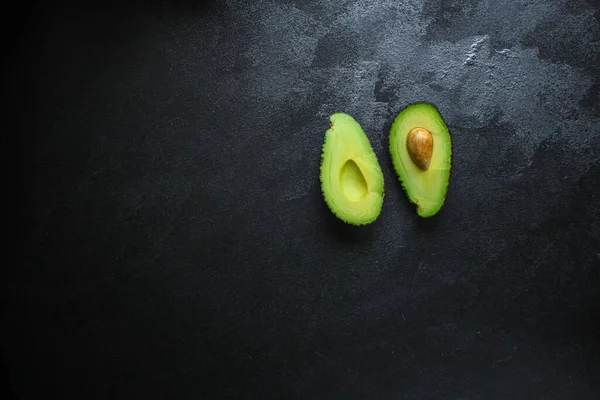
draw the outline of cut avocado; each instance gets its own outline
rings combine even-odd
[[[389,140],[389,147],[394,168],[410,201],[417,205],[417,214],[424,218],[434,216],[441,208],[445,200],[450,177],[452,150],[451,138],[448,128],[441,115],[435,106],[426,102],[419,102],[407,106],[397,115],[392,125]]]
[[[366,225],[376,220],[381,211],[383,201],[384,183],[382,171],[368,138],[359,124],[349,115],[342,113],[336,113],[330,116],[331,126],[326,132],[323,148],[320,174],[321,186],[325,201],[333,214],[343,221],[353,225]]]

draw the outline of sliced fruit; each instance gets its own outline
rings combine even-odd
[[[326,132],[323,148],[320,174],[321,186],[325,201],[332,213],[344,222],[355,225],[366,225],[376,220],[381,211],[384,193],[384,181],[382,171],[368,138],[361,127],[350,115],[342,113],[336,113],[330,116],[331,126]]]
[[[438,110],[433,104],[425,102],[419,102],[407,106],[397,115],[392,125],[389,140],[389,148],[394,168],[410,201],[417,205],[417,214],[422,217],[430,217],[438,213],[444,203],[450,178],[452,151],[451,137],[446,124]]]

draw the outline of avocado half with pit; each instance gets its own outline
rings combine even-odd
[[[444,120],[437,108],[432,103],[420,102],[411,104],[401,110],[394,120],[391,129],[389,140],[389,148],[394,168],[410,201],[417,205],[417,214],[425,218],[433,216],[438,213],[445,201],[450,178],[452,155],[452,146],[450,133]]]
[[[384,180],[381,168],[367,136],[358,122],[348,114],[336,113],[330,116],[331,126],[326,132],[323,146],[320,175],[322,192],[326,203],[334,215],[344,222],[354,225],[366,225],[376,220],[381,211],[384,193]]]

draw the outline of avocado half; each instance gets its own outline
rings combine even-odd
[[[444,203],[449,183],[452,157],[452,145],[450,133],[444,120],[437,108],[432,103],[418,102],[409,105],[402,109],[396,117],[391,127],[389,142],[389,148],[394,168],[410,201],[417,205],[417,214],[425,218],[433,216],[438,213]],[[423,128],[431,134],[433,144],[429,166],[425,170],[414,162],[407,145],[408,133],[416,128]]]
[[[376,220],[381,211],[384,193],[384,180],[381,168],[368,138],[359,124],[350,115],[342,113],[336,113],[330,116],[331,126],[326,132],[323,146],[320,175],[322,192],[326,203],[334,215],[344,222],[354,225],[366,225]]]

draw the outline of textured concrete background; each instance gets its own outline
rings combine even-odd
[[[590,1],[490,0],[408,1],[231,1],[192,4],[160,4],[114,8],[35,8],[8,59],[5,83],[18,119],[25,183],[23,215],[28,234],[17,264],[8,268],[2,347],[15,392],[22,398],[127,398],[136,397],[193,398],[419,399],[430,398],[598,398],[600,394],[600,163],[600,35],[598,6]],[[419,100],[434,102],[448,122],[454,145],[453,171],[446,205],[434,219],[420,221],[397,181],[386,148],[392,118],[407,103]],[[385,174],[386,191],[382,214],[375,224],[355,230],[335,220],[321,199],[318,177],[321,148],[330,113],[352,113],[370,137]]]

